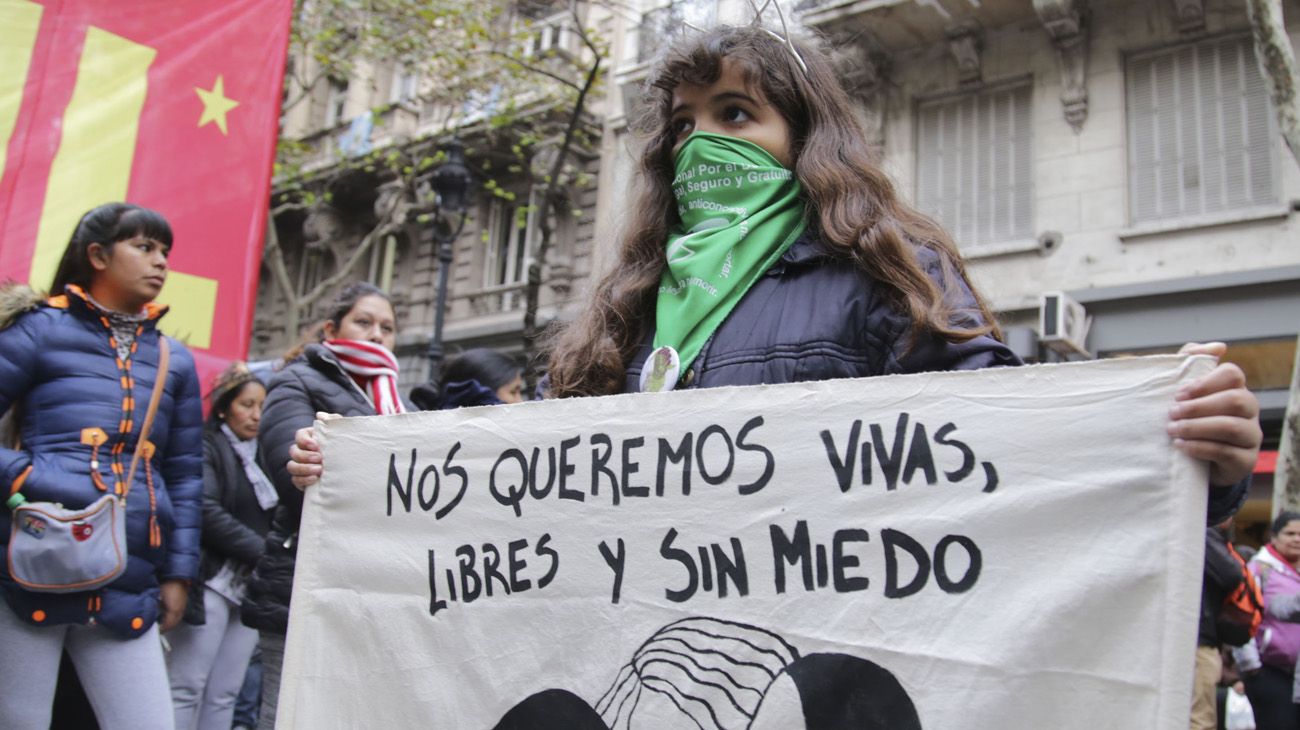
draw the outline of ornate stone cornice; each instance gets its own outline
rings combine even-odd
[[[959,83],[964,84],[978,83],[982,80],[981,57],[983,46],[982,30],[978,24],[966,23],[949,27],[945,31],[949,44],[949,50],[957,64]]]
[[[1057,53],[1062,85],[1061,99],[1065,118],[1076,132],[1080,131],[1088,113],[1087,72],[1087,50],[1088,36],[1086,3],[1082,0],[1033,0],[1033,6],[1051,39]]]
[[[1173,0],[1175,15],[1175,24],[1179,31],[1185,33],[1197,33],[1205,30],[1205,13],[1203,0]]]
[[[888,103],[888,79],[892,67],[890,55],[867,40],[859,39],[855,41],[835,45],[831,60],[849,95],[860,102],[859,116],[870,144],[879,149],[884,145],[884,124]]]

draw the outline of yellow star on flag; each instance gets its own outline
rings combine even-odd
[[[198,124],[199,128],[210,122],[215,122],[223,135],[228,133],[226,114],[240,104],[225,96],[223,75],[218,75],[211,90],[195,87],[195,91],[201,99],[204,108]]]

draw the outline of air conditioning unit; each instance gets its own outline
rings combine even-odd
[[[1047,292],[1042,295],[1040,306],[1039,329],[1041,343],[1064,356],[1075,355],[1091,356],[1085,344],[1091,325],[1091,320],[1082,304],[1073,299],[1063,292]]]

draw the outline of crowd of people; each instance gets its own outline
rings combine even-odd
[[[165,309],[154,302],[165,280],[173,233],[158,212],[115,203],[87,212],[75,230],[48,298],[27,296],[0,324],[0,410],[10,410],[19,437],[0,446],[0,483],[13,495],[80,508],[109,493],[125,504],[128,563],[119,577],[90,589],[45,593],[0,574],[7,608],[0,608],[0,713],[9,728],[48,727],[60,655],[66,649],[102,728],[228,728],[254,653],[262,675],[259,727],[273,727],[304,489],[326,469],[310,428],[317,412],[356,416],[520,401],[523,384],[518,365],[491,352],[470,352],[448,365],[440,383],[417,388],[408,401],[397,389],[396,316],[388,294],[366,283],[343,289],[313,338],[264,384],[236,365],[212,387],[206,423],[192,358],[179,342],[168,342],[155,328]],[[646,141],[639,165],[639,185],[612,271],[596,284],[588,307],[554,342],[543,390],[547,397],[596,396],[630,391],[763,384],[1018,365],[947,233],[905,203],[877,165],[827,57],[813,46],[749,25],[685,35],[666,50],[646,84]],[[1166,428],[1176,447],[1209,463],[1209,525],[1224,521],[1240,506],[1261,439],[1257,404],[1238,367],[1224,363],[1179,393]],[[1300,591],[1293,558],[1264,577],[1266,596]],[[727,166],[754,172],[745,186],[682,184]],[[1295,668],[1261,644],[1275,696]],[[162,389],[147,440],[136,415],[156,382]],[[1223,345],[1190,345],[1183,352],[1222,355]],[[10,553],[10,513],[5,510],[0,538]],[[142,471],[126,470],[133,450],[144,454]]]

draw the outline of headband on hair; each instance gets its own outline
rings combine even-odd
[[[755,17],[751,23],[784,44],[806,77],[808,73],[808,67],[789,38],[790,34],[784,15],[777,0],[766,0],[761,8],[753,0],[749,0],[750,4],[755,10]],[[766,28],[761,26],[761,18],[763,11],[770,5],[775,8],[784,36],[778,34]]]
[[[259,380],[256,375],[252,373],[244,362],[234,361],[224,370],[216,376],[208,396],[211,402],[215,404],[229,393],[236,391],[244,385],[250,382]]]
[[[754,11],[754,17],[750,25],[764,32],[784,45],[806,77],[809,72],[807,65],[789,38],[789,30],[783,13],[778,2],[774,0],[766,0],[760,8],[753,0],[748,0]],[[784,36],[762,26],[762,14],[769,5],[775,8]],[[684,20],[682,26],[700,33],[705,33],[705,30]]]

